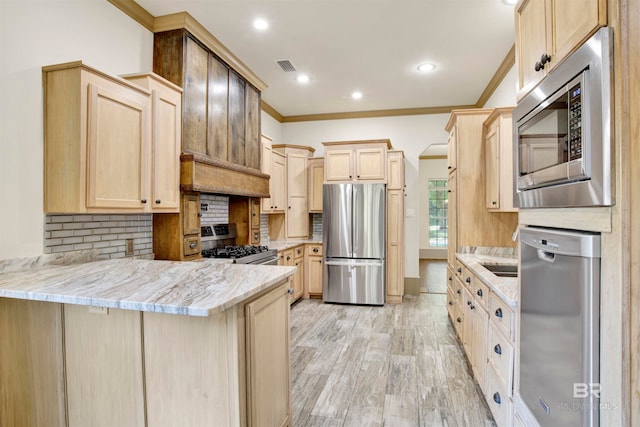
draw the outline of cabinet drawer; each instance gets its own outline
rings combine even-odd
[[[489,299],[489,313],[494,322],[502,332],[510,341],[514,341],[514,329],[513,322],[514,318],[512,309],[497,296],[493,293],[491,293]]]
[[[496,422],[497,426],[502,427],[511,427],[513,423],[513,404],[511,398],[507,396],[506,390],[502,386],[498,380],[495,372],[491,364],[489,364],[487,372],[487,392],[486,399]]]
[[[456,299],[452,290],[450,287],[447,291],[447,310],[449,315],[454,322],[455,320],[455,313]]]
[[[462,341],[463,335],[463,312],[460,304],[456,302],[455,304],[454,302],[454,314],[453,321],[456,332],[461,341]]]
[[[457,258],[455,261],[455,270],[454,272],[456,276],[462,280],[463,273],[464,271],[464,267],[462,263]]]
[[[508,397],[512,397],[514,350],[513,346],[498,329],[494,321],[489,325],[489,339],[488,344],[489,360],[494,367],[497,378],[506,392]]]
[[[462,283],[458,278],[454,278],[454,295],[458,304],[461,306],[467,302],[465,301],[464,300],[464,287]]]
[[[320,244],[311,244],[307,246],[307,248],[309,256],[322,256],[323,254],[322,249],[322,245]]]
[[[196,237],[188,237],[184,238],[184,256],[190,256],[198,254],[201,252],[200,243],[200,236]]]
[[[295,260],[297,260],[303,257],[304,255],[304,247],[305,246],[301,245],[294,248],[293,249],[293,255]]]
[[[473,277],[473,285],[471,291],[477,303],[479,303],[487,311],[489,307],[488,299],[489,301],[490,292],[488,286],[475,277]]]

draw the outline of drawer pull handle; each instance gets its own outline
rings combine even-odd
[[[468,277],[465,279],[466,283],[470,283],[469,284],[471,283],[471,279],[472,278]]]
[[[475,309],[475,306],[474,305],[470,305],[470,309],[473,310]]]
[[[495,314],[498,318],[502,318],[503,317],[503,313],[501,309],[502,308],[498,308],[495,312]]]
[[[141,202],[142,204],[146,204],[147,203],[147,199],[142,199]]]
[[[469,300],[467,301],[467,305],[469,305],[470,306],[472,302]]]
[[[499,355],[503,354],[502,353],[501,347],[500,344],[496,344],[494,347],[494,352]]]
[[[313,248],[313,252],[316,253],[320,252],[319,251],[319,249],[317,248]]]
[[[483,293],[482,289],[480,289],[477,291],[477,295],[480,297],[484,296],[483,295]]]
[[[456,292],[457,294],[461,294],[461,290],[459,288]]]
[[[458,267],[457,270],[458,273],[461,273],[462,272],[462,268]]]
[[[500,404],[501,404],[501,398],[499,393],[497,392],[496,391],[493,395],[493,399],[495,403]]]
[[[161,200],[160,199],[156,199],[158,200],[155,200],[156,205],[157,204],[161,204]]]

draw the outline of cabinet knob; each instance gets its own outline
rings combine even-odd
[[[461,290],[459,288],[456,292],[457,294],[461,294]]]
[[[452,169],[452,166],[448,166],[448,169]]]
[[[141,202],[142,204],[146,204],[147,203],[147,199],[142,199]]]
[[[191,250],[192,249],[195,249],[197,246],[197,242],[191,242],[189,246]]]
[[[456,321],[459,323],[463,322],[461,321],[463,320],[459,317],[457,317]]]
[[[495,403],[500,404],[501,404],[501,398],[499,393],[497,392],[496,391],[493,395],[493,399]]]
[[[291,206],[288,206],[288,209],[291,209]]]
[[[360,178],[360,175],[357,175],[357,178]]]
[[[447,190],[448,193],[452,193],[452,190]]]
[[[313,248],[313,250],[311,250],[315,253],[318,253],[319,251],[319,249],[317,248]]]
[[[160,199],[156,199],[158,200],[155,200],[156,205],[157,204],[161,204],[161,200]]]
[[[288,288],[287,292],[288,292],[289,295],[293,295],[294,291],[293,288]]]
[[[495,312],[496,317],[501,318],[503,317],[503,313],[501,309],[502,308],[498,308]]]
[[[497,202],[496,201],[492,201],[492,205],[495,205],[493,206],[497,205]]]
[[[351,180],[352,176],[352,175],[350,175],[349,177]]]
[[[496,344],[494,347],[494,352],[499,355],[503,354],[502,353],[501,347],[500,344]]]
[[[480,297],[484,296],[483,295],[483,293],[482,289],[480,289],[477,291],[477,295]]]
[[[536,62],[534,66],[535,71],[538,72],[542,69],[543,69],[543,67],[541,63],[540,62]]]
[[[468,277],[465,279],[466,283],[470,283],[469,284],[471,283],[471,279],[472,278]]]
[[[469,299],[467,302],[467,305],[471,306],[472,303]]]
[[[199,212],[197,215],[198,218],[201,218],[202,217],[202,213]]]
[[[460,273],[462,272],[462,268],[458,267],[460,268],[457,268],[457,272]]]
[[[542,66],[543,66],[548,63],[551,62],[551,56],[546,53],[543,53],[541,56],[540,62]]]
[[[287,256],[286,259],[288,261],[292,258],[289,256]]]
[[[448,302],[449,305],[453,305],[453,303],[451,300],[449,301]]]
[[[475,305],[470,305],[470,309],[473,310],[475,309]]]

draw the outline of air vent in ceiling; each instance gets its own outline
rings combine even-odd
[[[288,72],[295,72],[296,70],[292,63],[288,60],[280,60],[275,62],[282,68],[283,71]]]

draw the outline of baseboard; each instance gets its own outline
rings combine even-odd
[[[421,248],[419,251],[419,255],[420,259],[426,259],[447,260],[447,248],[441,249],[431,249],[429,248],[425,249]]]
[[[419,295],[420,293],[420,278],[409,277],[405,277],[404,280],[404,288],[405,294],[415,295]]]

